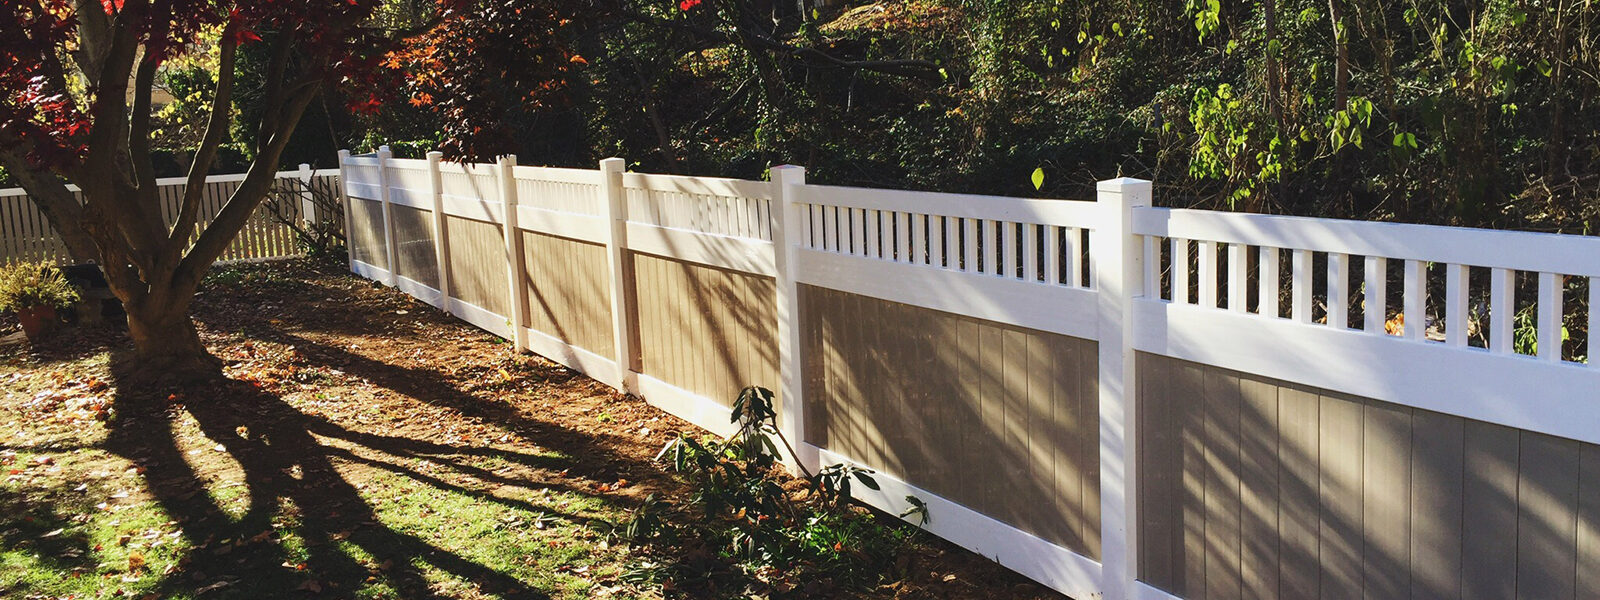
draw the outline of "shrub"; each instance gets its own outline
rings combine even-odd
[[[65,309],[77,302],[80,297],[78,290],[68,282],[59,269],[46,262],[30,263],[23,262],[0,267],[0,311],[15,312],[25,308],[37,306],[50,306],[57,309]]]
[[[875,490],[880,489],[870,470],[852,465],[831,465],[786,486],[779,472],[779,443],[793,451],[790,443],[776,427],[772,391],[754,387],[744,389],[733,406],[732,421],[739,425],[736,433],[726,440],[698,439],[682,433],[661,452],[670,469],[688,475],[697,489],[692,501],[704,514],[705,534],[724,556],[743,564],[748,573],[770,581],[775,589],[792,588],[808,580],[825,580],[848,587],[870,587],[889,574],[895,558],[918,531],[918,527],[885,525],[851,497],[852,484]],[[926,524],[926,507],[916,498],[908,497],[915,510]]]

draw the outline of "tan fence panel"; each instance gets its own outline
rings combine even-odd
[[[1095,342],[1009,326],[813,286],[801,286],[804,370],[809,442],[848,456],[919,487],[1093,558],[1099,554],[1099,494],[1096,352]]]
[[[778,390],[778,376],[773,279],[636,253],[633,258],[639,313],[639,349],[643,373],[729,406],[742,388],[753,385]]]
[[[511,308],[508,291],[505,243],[500,225],[447,215],[445,222],[446,238],[450,245],[447,255],[450,261],[450,287],[452,296],[499,315],[508,316]]]
[[[391,213],[396,246],[397,274],[436,289],[439,287],[439,276],[432,227],[432,212],[404,205],[391,204]]]
[[[1600,539],[1600,446],[1392,404],[1320,391],[1175,359],[1140,354],[1141,379],[1141,579],[1184,598],[1585,598],[1600,592]]]
[[[605,246],[522,230],[527,301],[528,326],[563,341],[611,359],[615,353],[612,335],[608,264]]]
[[[385,234],[381,202],[352,197],[349,200],[350,218],[353,222],[348,230],[348,247],[354,260],[385,269],[388,269]]]

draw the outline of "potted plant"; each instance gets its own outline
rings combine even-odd
[[[70,284],[59,270],[49,263],[15,263],[0,267],[0,311],[15,312],[27,337],[33,341],[49,331],[58,320],[56,310],[71,307],[80,297],[77,289]]]

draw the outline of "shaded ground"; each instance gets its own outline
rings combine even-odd
[[[919,535],[877,589],[844,589],[822,581],[782,582],[783,577],[734,577],[732,566],[689,536],[669,543],[628,544],[615,531],[651,493],[667,500],[663,516],[669,523],[692,524],[700,514],[675,506],[686,498],[686,486],[651,461],[664,443],[689,424],[536,356],[513,354],[506,343],[405,296],[333,270],[299,262],[227,269],[213,274],[197,302],[196,315],[211,350],[228,362],[226,383],[172,392],[118,385],[125,338],[114,330],[75,330],[34,349],[13,345],[0,352],[0,597],[265,598],[627,598],[744,596],[916,598],[1035,598],[1055,595],[977,556]]]

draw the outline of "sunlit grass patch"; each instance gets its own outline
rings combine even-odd
[[[621,554],[602,542],[589,523],[597,519],[615,519],[623,511],[601,499],[571,492],[545,490],[515,492],[503,498],[467,489],[441,489],[400,475],[386,474],[370,479],[364,492],[376,508],[377,519],[388,529],[415,537],[442,551],[478,564],[558,598],[586,598],[595,578],[617,571],[615,565]],[[448,596],[470,597],[477,593],[493,594],[503,590],[478,590],[468,595],[462,586],[476,589],[480,583],[466,581],[432,563],[428,556],[409,557],[415,567]]]

